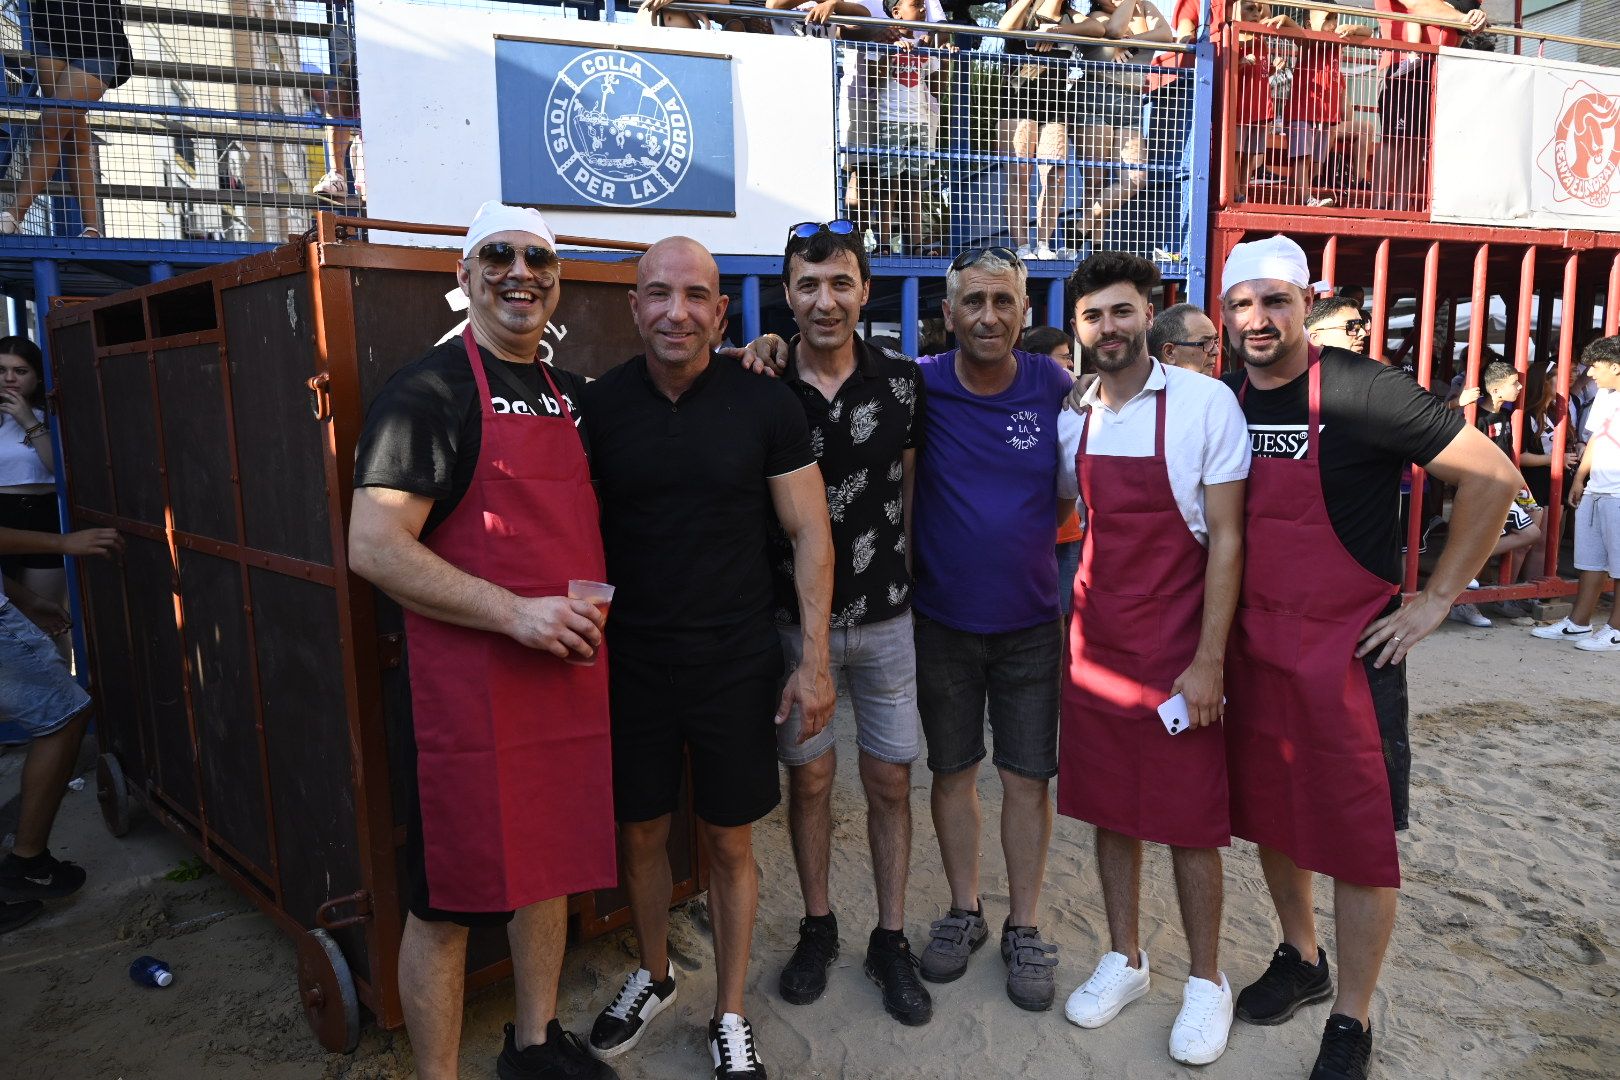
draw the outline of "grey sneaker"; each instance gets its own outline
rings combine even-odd
[[[1036,927],[1014,927],[1004,922],[1001,940],[1002,956],[1008,967],[1007,992],[1009,999],[1020,1008],[1030,1011],[1047,1011],[1055,999],[1055,968],[1058,964],[1057,947],[1042,941]]]
[[[954,908],[949,909],[946,916],[931,923],[929,941],[920,958],[920,973],[925,980],[938,983],[952,982],[964,974],[970,955],[984,944],[988,937],[988,926],[983,918],[981,905],[980,911],[970,911]]]

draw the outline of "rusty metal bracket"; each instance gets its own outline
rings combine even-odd
[[[318,927],[328,930],[335,930],[365,922],[372,917],[371,896],[368,890],[361,890],[354,893],[326,901],[317,908],[315,920]],[[353,904],[354,914],[338,918],[335,912],[345,906]]]
[[[306,385],[311,393],[311,409],[314,417],[318,422],[330,419],[332,415],[329,389],[330,377],[328,373],[321,373],[306,379]]]

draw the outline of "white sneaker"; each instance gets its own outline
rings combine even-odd
[[[1026,243],[1017,248],[1015,252],[1019,258],[1026,261],[1035,257],[1035,249],[1030,244]]]
[[[313,189],[313,194],[335,197],[346,197],[349,193],[348,179],[341,173],[334,170],[327,173],[318,180]]]
[[[1222,972],[1219,985],[1196,977],[1190,978],[1184,990],[1183,1005],[1173,1026],[1169,1042],[1170,1056],[1178,1062],[1190,1065],[1212,1064],[1226,1049],[1234,1012],[1234,999],[1227,979]]]
[[[1584,651],[1599,652],[1607,652],[1620,651],[1620,631],[1610,626],[1603,626],[1575,643],[1576,648]]]
[[[1109,1022],[1129,1003],[1145,995],[1150,987],[1150,972],[1147,954],[1143,950],[1139,954],[1140,968],[1130,968],[1126,956],[1117,952],[1109,952],[1102,959],[1091,977],[1071,994],[1066,1004],[1065,1015],[1072,1022],[1084,1028],[1098,1028]]]
[[[1582,626],[1574,622],[1567,616],[1549,625],[1536,627],[1530,631],[1531,635],[1538,638],[1559,640],[1576,639],[1583,639],[1591,635],[1593,629],[1591,625]]]
[[[1047,243],[1041,242],[1035,247],[1034,254],[1034,258],[1038,260],[1048,261],[1058,259],[1057,255]]]
[[[16,235],[19,231],[19,225],[15,217],[10,210],[0,211],[0,235]]]
[[[1481,613],[1474,604],[1461,604],[1453,607],[1447,616],[1451,620],[1477,627],[1490,627],[1494,625],[1490,619]]]

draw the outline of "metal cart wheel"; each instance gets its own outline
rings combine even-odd
[[[329,1052],[351,1053],[358,1044],[360,1025],[359,1004],[350,967],[334,939],[324,929],[312,929],[298,939],[297,950],[299,992],[308,1023],[320,1044]]]
[[[97,773],[97,797],[105,825],[115,838],[125,836],[130,828],[133,806],[124,772],[115,754],[105,753],[98,758]]]

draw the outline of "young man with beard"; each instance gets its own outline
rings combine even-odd
[[[854,225],[843,221],[799,224],[790,231],[781,268],[785,294],[800,332],[786,349],[787,366],[781,377],[798,398],[810,425],[810,442],[827,488],[835,562],[829,640],[830,679],[843,673],[854,714],[878,913],[865,956],[865,972],[881,989],[885,1010],[905,1025],[922,1025],[932,1017],[932,1000],[919,978],[904,928],[904,901],[911,849],[910,777],[921,748],[912,617],[909,533],[914,464],[922,429],[923,389],[918,365],[908,357],[870,346],[855,332],[871,286],[868,259]],[[778,729],[777,754],[789,772],[789,824],[805,910],[796,947],[778,982],[782,997],[796,1005],[820,998],[839,948],[837,923],[828,894],[832,786],[836,771],[835,730],[831,725],[811,734],[796,707]],[[773,559],[777,584],[777,621],[788,671],[802,662],[804,644],[791,549],[779,535]]]
[[[1246,366],[1226,378],[1244,407],[1253,451],[1245,514],[1245,567],[1226,669],[1226,732],[1233,835],[1254,841],[1284,935],[1265,974],[1237,997],[1236,1015],[1252,1024],[1282,1024],[1306,1004],[1335,997],[1310,1080],[1365,1080],[1372,1048],[1371,999],[1394,923],[1400,878],[1396,831],[1405,828],[1410,757],[1404,660],[1412,648],[1439,625],[1495,543],[1520,480],[1512,462],[1482,434],[1404,374],[1344,350],[1310,346],[1304,328],[1310,278],[1303,249],[1284,236],[1236,245],[1223,270],[1223,313],[1229,350]],[[1413,461],[1456,489],[1448,543],[1420,594],[1401,604],[1398,503],[1401,470]],[[1325,953],[1317,946],[1312,873],[1333,877],[1339,983],[1336,998]]]
[[[715,1080],[766,1080],[743,1000],[759,886],[750,828],[780,801],[775,728],[797,706],[805,740],[823,729],[835,704],[827,641],[833,555],[826,498],[803,409],[789,388],[712,356],[727,307],[714,258],[694,239],[675,237],[655,243],[640,259],[630,308],[647,350],[589,385],[585,394],[609,578],[617,586],[610,620],[613,799],[619,826],[621,876],[630,901],[641,962],[594,1024],[589,1041],[595,1054],[609,1058],[630,1050],[677,992],[668,946],[668,909],[672,886],[666,843],[688,761],[700,840],[710,859],[709,909],[714,930],[717,998],[708,1033]],[[775,627],[769,533],[775,520],[790,539],[802,638],[801,662],[782,684],[782,647]]]
[[[1080,264],[1071,279],[1076,335],[1084,357],[1100,374],[1077,410],[1062,413],[1058,429],[1063,448],[1057,495],[1081,498],[1089,525],[1075,590],[1067,674],[1064,680],[1058,812],[1093,824],[1111,949],[1067,1002],[1067,1019],[1085,1028],[1101,1027],[1149,989],[1149,963],[1138,939],[1142,842],[1169,845],[1192,968],[1169,1042],[1171,1058],[1186,1064],[1209,1064],[1225,1052],[1232,1016],[1232,992],[1217,963],[1222,901],[1221,848],[1229,843],[1226,749],[1220,721],[1227,636],[1237,599],[1242,562],[1242,515],[1251,452],[1242,412],[1228,387],[1213,379],[1161,363],[1149,354],[1150,295],[1161,279],[1151,262],[1126,254],[1105,251]],[[1173,731],[1156,714],[1160,704],[1184,700],[1186,720]]]
[[[512,952],[517,1008],[496,1067],[502,1080],[616,1076],[557,1023],[556,996],[566,934],[568,894],[614,885],[607,670],[565,662],[596,655],[603,618],[593,604],[561,595],[569,578],[602,579],[603,551],[586,452],[573,412],[585,380],[535,360],[542,335],[560,297],[560,269],[549,228],[537,211],[486,202],[466,235],[457,277],[469,300],[467,330],[396,373],[371,404],[357,450],[349,566],[405,607],[412,714],[409,818],[404,863],[408,912],[400,948],[399,983],[406,1022],[422,1080],[455,1080],[458,1068],[468,928],[505,925]]]

